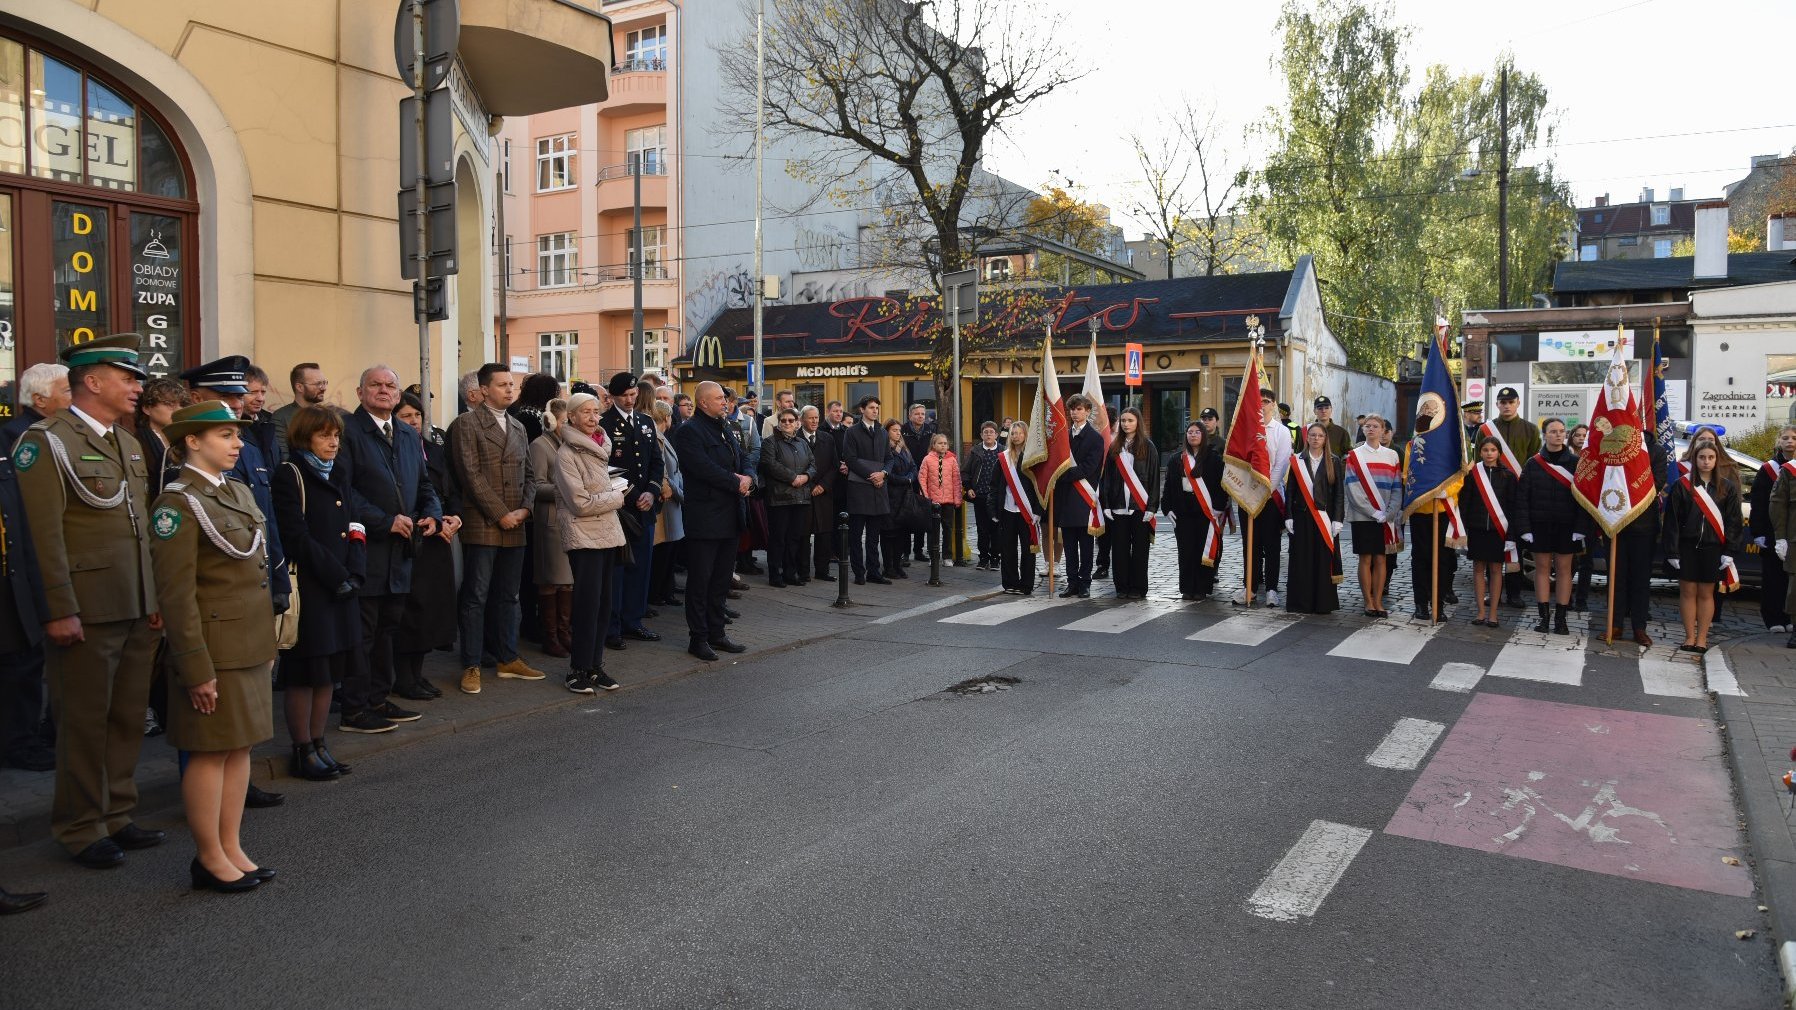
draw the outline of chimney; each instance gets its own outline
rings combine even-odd
[[[1684,188],[1680,187],[1670,189],[1669,200],[1673,202],[1680,202],[1684,200]]]
[[[1654,200],[1655,195],[1653,187],[1643,187],[1641,191],[1639,202],[1651,204]]]
[[[1709,201],[1698,204],[1695,209],[1693,278],[1699,281],[1704,280],[1725,279],[1728,275],[1728,204],[1724,201]]]
[[[1767,234],[1766,247],[1768,251],[1778,251],[1790,248],[1794,245],[1786,240],[1786,223],[1790,215],[1780,213],[1769,216],[1767,222]]]
[[[1606,193],[1595,198],[1594,207],[1601,208],[1608,206],[1609,200],[1609,195]]]

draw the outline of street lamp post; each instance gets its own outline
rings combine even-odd
[[[755,197],[753,233],[754,251],[753,308],[753,382],[749,384],[751,389],[759,389],[765,386],[763,350],[763,307],[764,303],[763,244],[763,193],[765,94],[764,32],[765,0],[761,0],[756,11],[756,112],[754,148],[755,152]]]

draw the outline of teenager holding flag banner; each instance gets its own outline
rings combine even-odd
[[[1096,333],[1093,332],[1088,350],[1088,357],[1080,393],[1091,402],[1092,408],[1089,423],[1101,438],[1107,455],[1115,434],[1115,425],[1109,415],[1098,366]],[[1096,547],[1094,578],[1103,579],[1110,573],[1112,539],[1108,527],[1094,534]]]
[[[1609,574],[1610,594],[1605,639],[1613,640],[1617,534],[1654,506],[1657,492],[1648,444],[1640,425],[1641,411],[1629,382],[1624,334],[1618,329],[1614,355],[1590,421],[1590,433],[1579,455],[1571,488],[1574,497],[1610,541]]]
[[[1416,411],[1416,432],[1404,450],[1402,514],[1408,519],[1411,531],[1412,579],[1416,619],[1438,620],[1438,601],[1450,588],[1444,547],[1462,545],[1464,536],[1456,503],[1465,468],[1464,428],[1459,415],[1460,399],[1447,364],[1442,339],[1430,340]]]

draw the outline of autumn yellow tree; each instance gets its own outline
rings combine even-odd
[[[1112,228],[1108,210],[1103,206],[1081,200],[1077,195],[1060,186],[1047,185],[1042,194],[1030,203],[1023,214],[1023,230],[1026,234],[1048,239],[1096,255],[1102,255],[1106,248],[1106,239]],[[1064,285],[1071,283],[1075,276],[1074,261],[1063,255],[1044,251],[1038,254],[1035,274],[1037,278]]]

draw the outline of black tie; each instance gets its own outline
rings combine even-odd
[[[381,427],[383,436],[389,445],[392,443],[393,438],[391,425],[391,421],[383,421]]]

